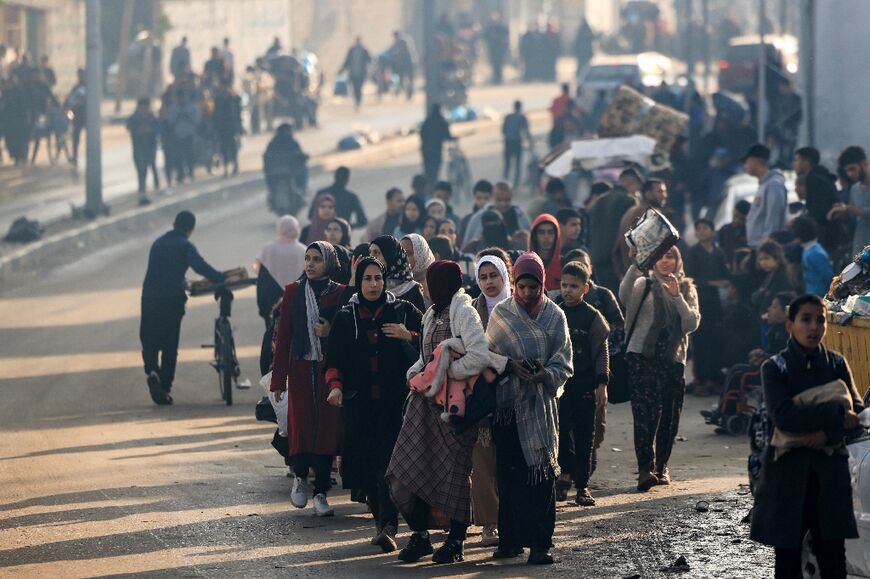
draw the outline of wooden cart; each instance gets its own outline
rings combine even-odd
[[[825,346],[830,349],[841,353],[847,360],[852,372],[856,387],[863,396],[870,387],[870,319],[857,317],[852,319],[848,325],[844,326],[837,325],[837,321],[842,319],[846,316],[841,313],[829,313],[827,331],[823,341]]]

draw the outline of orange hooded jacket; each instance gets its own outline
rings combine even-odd
[[[561,254],[561,235],[559,223],[555,216],[545,213],[538,216],[533,223],[529,238],[529,250],[538,254],[545,266],[545,290],[548,291],[560,289],[560,282],[562,265]],[[548,262],[540,251],[537,246],[536,233],[537,228],[544,223],[551,223],[555,228],[555,242],[552,255]]]

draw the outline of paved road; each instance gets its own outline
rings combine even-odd
[[[64,164],[51,167],[41,153],[39,165],[22,167],[0,166],[0,232],[5,232],[14,219],[24,215],[44,223],[70,215],[70,205],[82,205],[84,201],[85,157],[86,144],[83,140],[80,155],[82,162],[78,171]],[[386,97],[378,103],[373,95],[358,114],[347,99],[331,99],[322,106],[320,113],[321,128],[301,132],[298,137],[306,152],[315,155],[333,151],[340,138],[357,128],[367,128],[386,136],[415,127],[422,120],[423,102],[422,92],[411,101]],[[136,191],[137,183],[128,136],[122,125],[110,125],[103,129],[103,185],[105,202],[109,204]],[[513,100],[522,99],[529,110],[546,108],[558,91],[555,83],[510,86],[508,91],[503,87],[478,87],[469,92],[470,104],[502,114],[511,110]],[[244,139],[240,158],[242,170],[260,169],[262,154],[271,135],[262,134]],[[208,177],[200,167],[198,183],[214,182],[220,177]]]
[[[149,400],[141,370],[138,337],[138,297],[150,238],[136,238],[56,271],[25,287],[0,292],[0,576],[88,576],[103,575],[192,577],[275,576],[365,577],[403,574],[411,576],[549,576],[607,578],[642,574],[643,578],[665,576],[659,570],[684,554],[693,568],[687,577],[759,577],[769,571],[770,552],[747,541],[747,527],[738,523],[751,505],[739,486],[745,479],[745,441],[715,436],[696,413],[708,400],[689,399],[672,466],[676,483],[643,496],[630,492],[634,475],[629,408],[611,407],[608,433],[595,482],[600,505],[592,510],[560,505],[556,537],[558,563],[550,569],[532,569],[518,563],[493,563],[487,550],[475,546],[478,536],[469,537],[466,563],[444,568],[424,563],[405,569],[367,544],[372,528],[363,508],[337,489],[332,498],[338,516],[322,520],[289,506],[289,480],[282,459],[268,446],[273,428],[253,420],[253,407],[261,391],[238,392],[235,407],[221,405],[215,375],[199,345],[209,341],[216,304],[208,297],[191,299],[184,323],[174,407],[155,407]],[[203,214],[193,239],[206,258],[221,269],[251,262],[260,247],[272,237],[273,221],[259,196]],[[371,169],[354,171],[352,187],[364,194],[367,209],[375,215],[383,192],[391,183],[406,184],[417,170],[417,154],[408,154]],[[252,289],[238,293],[233,314],[243,374],[256,382],[261,326]],[[477,134],[467,144],[475,177],[498,174],[500,145],[495,135]],[[711,501],[711,513],[697,514],[693,507],[700,498]],[[408,536],[403,525],[399,543]]]

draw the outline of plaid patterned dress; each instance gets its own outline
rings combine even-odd
[[[478,432],[472,428],[461,435],[449,424],[440,419],[442,408],[420,394],[412,393],[409,397],[401,431],[393,452],[386,475],[393,501],[406,520],[418,497],[431,507],[430,528],[443,528],[450,519],[471,524],[471,486],[472,452]],[[434,349],[443,341],[452,337],[448,307],[444,309],[424,330],[423,343],[423,360],[432,360]]]

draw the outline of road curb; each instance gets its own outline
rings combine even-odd
[[[251,174],[238,177],[231,182],[221,182],[159,200],[146,207],[130,209],[48,237],[28,245],[0,258],[0,282],[7,283],[31,276],[46,266],[62,265],[93,251],[107,247],[130,236],[145,232],[158,224],[164,225],[170,222],[176,213],[183,209],[193,210],[204,209],[223,199],[229,199],[264,183],[261,175]]]
[[[161,199],[146,207],[131,208],[116,215],[98,219],[78,227],[58,233],[22,247],[0,258],[0,283],[6,285],[32,277],[45,268],[67,264],[91,252],[108,247],[129,237],[146,232],[159,225],[164,226],[182,209],[196,210],[213,208],[215,201],[232,199],[255,188],[264,189],[262,172],[256,171]],[[315,178],[331,171],[341,165],[356,166],[404,155],[419,149],[419,137],[415,132],[404,135],[389,137],[376,144],[354,151],[333,151],[313,156],[310,177]],[[454,135],[461,138],[476,133],[500,128],[501,120],[481,119],[452,125]],[[530,121],[536,120],[547,111],[527,112]]]

